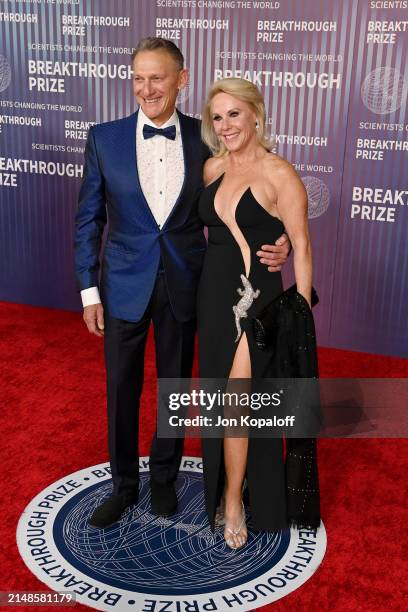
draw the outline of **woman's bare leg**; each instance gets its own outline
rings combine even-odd
[[[248,442],[248,438],[236,438],[228,437],[224,439],[224,456],[226,477],[226,481],[224,493],[225,503],[225,526],[224,537],[228,545],[232,548],[238,548],[245,544],[247,540],[247,530],[245,522],[245,514],[242,503],[242,485],[244,480],[247,462]],[[229,378],[251,379],[251,366],[249,350],[247,339],[244,333],[239,342],[235,355]]]

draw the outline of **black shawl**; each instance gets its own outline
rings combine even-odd
[[[266,309],[253,320],[253,328],[256,344],[261,350],[268,349],[272,353],[266,377],[271,378],[298,379],[302,378],[316,379],[316,388],[311,392],[314,396],[313,417],[316,417],[316,400],[318,403],[318,371],[316,337],[313,315],[308,303],[293,285],[270,303]],[[314,437],[300,438],[286,437],[286,461],[285,466],[288,518],[290,524],[299,528],[305,527],[316,528],[320,525],[320,500],[316,441]],[[314,288],[312,294],[312,307],[319,301]],[[305,400],[300,400],[300,407],[307,411],[310,406],[305,406]],[[312,417],[311,429],[316,433],[316,422]],[[310,384],[308,390],[306,402],[310,401]]]

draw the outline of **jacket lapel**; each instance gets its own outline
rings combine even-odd
[[[188,177],[191,176],[191,166],[193,158],[193,142],[192,133],[188,126],[185,115],[181,113],[177,108],[176,110],[180,124],[180,131],[183,149],[184,167],[184,178],[182,187],[178,197],[163,227],[163,229],[167,227],[179,205],[185,198],[189,185]]]

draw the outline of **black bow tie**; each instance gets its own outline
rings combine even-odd
[[[174,141],[176,137],[176,126],[174,125],[169,126],[163,129],[158,128],[145,124],[143,127],[143,135],[144,139],[148,139],[153,137],[157,135],[163,136],[169,139]]]

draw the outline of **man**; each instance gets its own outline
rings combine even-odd
[[[175,110],[178,92],[187,85],[188,75],[180,50],[170,41],[149,37],[141,41],[132,56],[134,93],[140,109],[130,117],[92,127],[87,140],[84,175],[76,218],[76,272],[84,308],[84,319],[89,331],[104,338],[107,387],[109,449],[114,493],[95,510],[89,521],[92,526],[103,528],[117,521],[124,510],[138,499],[138,415],[144,368],[144,352],[149,325],[153,321],[156,350],[156,365],[158,378],[185,378],[191,375],[195,330],[195,311],[196,291],[206,245],[203,229],[197,213],[197,205],[202,186],[202,167],[209,154],[200,137],[200,122]],[[158,438],[156,433],[153,439],[150,456],[151,507],[153,514],[165,516],[173,515],[178,505],[174,486],[182,456],[183,440]],[[270,271],[279,269],[286,260],[289,247],[287,237],[280,238],[281,246],[268,246],[259,254]],[[100,281],[101,297],[98,290],[99,257],[102,233],[108,221],[108,229]]]

